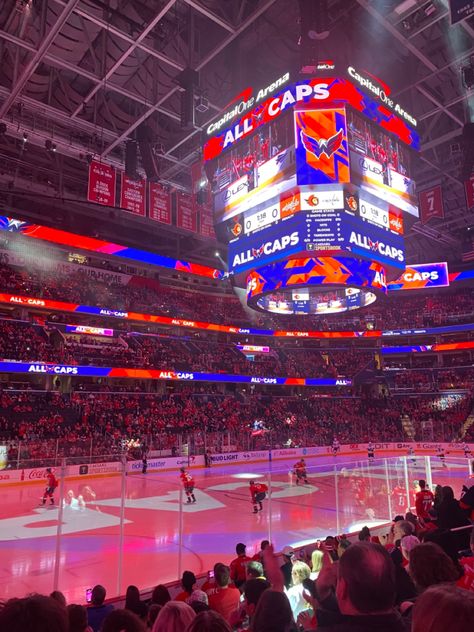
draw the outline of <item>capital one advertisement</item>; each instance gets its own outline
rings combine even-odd
[[[295,146],[297,185],[303,185],[345,183],[350,182],[349,157],[345,109],[322,109],[297,111],[294,113],[295,131]]]

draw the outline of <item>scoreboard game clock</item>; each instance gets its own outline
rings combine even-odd
[[[318,314],[342,312],[362,308],[385,296],[388,283],[398,279],[406,267],[404,235],[408,217],[418,218],[417,197],[411,171],[411,153],[420,147],[416,119],[391,97],[387,84],[350,65],[345,76],[305,78],[292,82],[288,72],[264,89],[246,91],[245,100],[233,105],[206,129],[203,153],[206,171],[213,187],[215,228],[218,238],[228,242],[228,269],[236,284],[247,288],[248,306],[257,310],[288,314]]]

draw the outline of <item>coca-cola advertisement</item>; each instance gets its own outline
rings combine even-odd
[[[168,188],[158,183],[150,182],[149,185],[149,219],[170,225],[172,221],[171,218],[171,197]]]
[[[121,178],[121,208],[130,212],[144,217],[146,213],[145,208],[145,180],[141,179],[135,180],[129,177],[124,173],[122,171]]]
[[[87,197],[88,201],[108,206],[115,206],[116,176],[115,168],[97,161],[92,161],[89,166],[88,192]]]
[[[188,231],[197,232],[197,209],[194,203],[193,196],[186,193],[178,192],[176,195],[177,223],[177,227]]]

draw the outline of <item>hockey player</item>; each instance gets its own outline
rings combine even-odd
[[[368,446],[367,447],[367,453],[369,462],[373,461],[375,456],[375,448],[372,442],[369,442]]]
[[[426,487],[426,481],[422,479],[418,483],[420,490],[416,494],[415,506],[418,519],[419,519],[423,524],[425,520],[429,519],[429,511],[433,508],[434,497],[433,493]]]
[[[470,459],[472,458],[472,454],[471,450],[469,446],[465,441],[462,446],[462,450],[463,448],[465,458]]]
[[[47,483],[44,494],[42,500],[42,505],[45,505],[48,497],[50,498],[51,505],[55,505],[54,496],[54,492],[58,485],[58,481],[55,476],[51,469],[52,468],[46,468],[46,473]]]
[[[413,446],[409,445],[407,454],[408,458],[410,458],[411,463],[414,464],[416,463],[415,452]]]
[[[187,504],[196,503],[196,499],[194,493],[194,486],[195,488],[194,478],[188,473],[184,467],[180,468],[180,476],[187,499]]]
[[[439,458],[442,464],[443,468],[447,468],[447,466],[445,462],[445,451],[443,447],[441,446],[440,445],[437,449],[437,455]]]
[[[267,485],[262,483],[255,483],[252,479],[249,483],[250,488],[251,500],[253,507],[253,514],[263,510],[262,502],[266,497],[268,489]]]
[[[302,481],[306,484],[308,484],[307,474],[306,469],[306,464],[304,459],[300,459],[294,466],[294,470],[296,477],[296,485],[299,485],[299,482]]]
[[[340,450],[340,444],[338,439],[336,438],[338,437],[334,437],[332,444],[332,453],[334,457],[336,457]]]

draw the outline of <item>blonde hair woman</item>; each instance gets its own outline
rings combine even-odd
[[[309,566],[306,563],[298,561],[293,564],[292,571],[292,587],[287,590],[286,592],[295,621],[300,613],[308,608],[309,606],[303,595],[304,590],[303,581],[306,579],[310,578],[311,570]]]
[[[312,553],[311,560],[312,568],[310,576],[311,580],[316,580],[322,567],[324,554],[322,550],[316,548]]]

